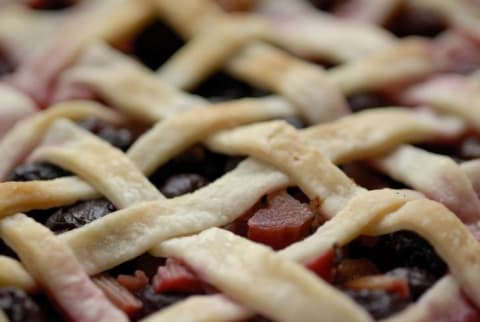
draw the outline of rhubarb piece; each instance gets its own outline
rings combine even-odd
[[[410,298],[415,301],[424,293],[431,287],[434,285],[437,280],[433,275],[426,271],[418,268],[398,268],[393,270],[386,273],[386,275],[391,276],[398,278],[404,279],[408,284],[410,292]]]
[[[120,284],[131,292],[135,292],[146,286],[149,282],[149,280],[145,273],[146,272],[140,271],[142,270],[139,270],[135,271],[134,276],[130,275],[118,275],[117,280]]]
[[[129,321],[125,314],[112,305],[102,292],[90,279],[69,247],[62,242],[47,228],[36,222],[32,219],[22,214],[18,214],[2,220],[0,224],[0,233],[5,242],[17,253],[26,269],[42,287],[51,298],[62,310],[67,318],[72,321],[83,322],[104,322],[115,321],[120,322]]]
[[[188,269],[185,266],[173,259],[168,258],[165,266],[160,266],[152,281],[155,292],[160,293],[170,291],[192,293],[202,292],[203,288],[203,283]]]
[[[333,250],[331,250],[314,260],[306,264],[306,267],[328,282],[333,282],[333,275],[332,273],[334,260],[335,258],[335,254]]]
[[[93,282],[100,288],[108,299],[118,308],[130,316],[142,308],[142,303],[131,293],[115,279],[108,275],[104,274],[93,278]]]
[[[405,298],[409,298],[409,288],[408,284],[404,279],[392,276],[383,275],[383,274],[381,275],[374,275],[361,277],[353,280],[348,281],[345,286],[350,289],[360,290],[364,289],[371,290],[382,290],[393,293],[398,293],[401,297]]]
[[[341,261],[335,269],[335,283],[342,285],[352,280],[365,276],[378,274],[379,272],[375,265],[367,259],[346,259]]]
[[[268,195],[268,208],[259,210],[248,221],[248,238],[254,241],[266,244],[275,249],[280,249],[285,247],[304,238],[310,233],[314,215],[310,208],[306,205],[301,203],[284,191],[279,193]]]

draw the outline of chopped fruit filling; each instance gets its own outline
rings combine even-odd
[[[389,276],[393,276],[402,279],[408,283],[408,287],[410,291],[410,296],[413,301],[417,300],[417,299],[435,283],[437,279],[432,275],[426,271],[418,268],[398,268],[393,270],[386,273]]]
[[[136,270],[133,276],[131,275],[126,275],[122,274],[117,277],[117,280],[120,284],[131,292],[135,292],[144,287],[149,283],[149,279],[143,271],[139,270]]]
[[[140,319],[144,317],[160,310],[175,303],[187,298],[190,294],[180,293],[156,293],[151,285],[148,285],[136,292],[135,295],[139,298],[143,305],[142,309],[138,313],[134,315],[134,320]]]
[[[364,289],[360,290],[347,290],[344,292],[371,314],[374,319],[381,319],[393,315],[393,314],[402,310],[409,304],[409,300],[396,293],[392,293],[382,290],[371,290]]]
[[[139,58],[142,63],[154,70],[158,68],[165,62],[179,49],[183,46],[184,42],[172,29],[159,20],[148,26],[136,37],[131,45],[132,54]]]
[[[45,225],[53,231],[57,233],[65,232],[83,226],[116,210],[115,206],[112,203],[105,199],[96,199],[77,203],[74,205],[62,208],[53,213],[46,221]]]
[[[80,127],[81,126],[104,140],[108,142],[112,145],[124,151],[126,151],[133,142],[133,135],[128,129],[124,128],[117,128],[101,120],[93,118],[90,118],[80,122]]]
[[[365,276],[354,279],[349,281],[345,283],[345,287],[356,290],[383,290],[389,292],[397,293],[401,296],[405,298],[409,298],[409,288],[408,284],[404,279],[392,276],[382,275],[373,275],[369,276]]]
[[[400,37],[412,36],[413,35],[429,37],[433,37],[439,34],[446,29],[447,25],[446,19],[433,10],[420,7],[414,7],[410,5],[407,5],[389,22],[387,27],[396,35]]]
[[[179,196],[188,193],[192,192],[208,184],[209,182],[208,180],[200,175],[196,174],[177,174],[179,175],[174,175],[168,178],[166,181],[159,189],[166,197],[171,198]]]
[[[365,276],[378,274],[379,272],[377,268],[373,263],[366,259],[342,259],[336,266],[334,272],[334,280],[335,284],[343,285],[351,281]]]
[[[349,105],[353,113],[354,112],[358,112],[367,109],[372,108],[389,106],[393,105],[392,100],[388,98],[386,94],[382,93],[370,92],[366,92],[364,93],[359,93],[350,95],[347,99]]]
[[[0,288],[0,311],[3,311],[10,322],[39,322],[46,321],[38,305],[23,291],[19,289],[13,288]]]
[[[310,208],[289,195],[285,190],[280,192],[271,194],[267,197],[268,207],[258,210],[248,221],[248,238],[255,241],[268,245],[275,249],[280,249],[285,247],[304,238],[310,234],[312,227],[312,223],[315,216]]]
[[[142,303],[136,298],[123,286],[115,279],[108,275],[101,275],[93,278],[93,282],[102,290],[107,297],[116,307],[120,309],[127,314],[131,315],[138,311],[142,308]]]
[[[201,280],[185,266],[173,259],[168,258],[165,264],[167,265],[158,267],[157,274],[153,278],[152,284],[155,292],[160,293],[171,291],[178,292],[197,293],[203,291],[203,284]]]
[[[47,10],[56,10],[68,8],[78,2],[78,0],[25,0],[26,4],[32,8],[36,9]]]
[[[269,93],[261,89],[255,88],[239,80],[233,78],[225,73],[219,72],[203,83],[196,89],[194,93],[207,98],[212,101],[223,101],[237,99],[247,97],[258,97],[267,96]]]
[[[217,3],[225,10],[230,12],[243,11],[248,11],[252,9],[254,7],[256,0],[216,0]]]
[[[70,175],[71,173],[56,166],[52,164],[44,162],[38,162],[29,164],[21,165],[15,168],[12,174],[8,177],[7,181],[24,181],[45,180],[49,180]]]
[[[333,265],[335,257],[334,251],[328,251],[327,253],[310,262],[306,264],[307,268],[314,272],[323,279],[328,282],[333,282]]]

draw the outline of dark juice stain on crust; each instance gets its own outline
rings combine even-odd
[[[184,41],[176,32],[163,22],[158,20],[148,26],[135,37],[131,45],[131,54],[135,56],[146,66],[154,70],[158,69],[164,63],[176,52],[184,45]]]

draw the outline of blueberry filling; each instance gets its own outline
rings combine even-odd
[[[133,137],[132,132],[125,128],[117,128],[99,119],[93,118],[89,118],[79,123],[79,125],[104,140],[108,142],[112,145],[124,151],[128,149],[133,142]]]
[[[0,288],[0,310],[5,313],[10,322],[39,322],[46,321],[38,305],[23,291],[19,289],[10,287],[6,287],[4,288]]]
[[[60,10],[68,8],[74,5],[78,2],[80,1],[76,0],[29,0],[27,1],[26,1],[28,6],[34,9],[43,10]]]
[[[1,48],[0,49],[0,78],[5,75],[12,73],[14,70],[14,65],[10,60],[7,55],[3,52]]]
[[[66,176],[71,175],[71,173],[61,168],[49,163],[45,162],[36,162],[34,163],[21,165],[15,168],[14,170],[7,179],[7,181],[23,181],[46,180],[50,180]]]
[[[102,198],[103,199],[98,199],[80,202],[70,206],[61,208],[48,217],[44,225],[56,233],[62,233],[83,226],[116,210],[113,204],[107,200]]]
[[[168,26],[159,20],[148,26],[136,37],[131,45],[132,54],[138,58],[143,64],[154,70],[158,69],[165,62],[184,45],[184,41]]]
[[[267,91],[253,87],[242,81],[236,79],[222,72],[218,72],[202,83],[193,93],[205,97],[214,102],[218,102],[248,97],[263,97],[269,94]]]
[[[177,293],[155,293],[151,285],[148,285],[136,292],[135,296],[136,295],[140,300],[143,304],[141,311],[136,314],[133,318],[134,321],[140,320],[144,317],[149,315],[175,303],[185,299],[191,294]]]
[[[391,20],[386,26],[396,35],[400,37],[412,36],[412,35],[428,37],[434,37],[444,31],[447,26],[446,20],[438,13],[430,9],[418,7],[405,6]]]
[[[200,146],[195,146],[172,160],[160,168],[150,177],[150,181],[163,193],[168,197],[175,197],[187,193],[192,192],[204,186],[220,177],[238,163],[238,158],[231,158],[227,156],[211,152]]]
[[[367,311],[368,311],[373,318],[377,320],[388,317],[404,309],[409,303],[408,299],[403,299],[400,295],[380,290],[369,290],[363,289],[361,290],[345,290],[344,292]]]
[[[367,109],[379,107],[383,107],[387,106],[394,105],[392,101],[388,99],[388,97],[384,94],[376,92],[366,92],[360,93],[350,95],[347,99],[347,101],[353,113]]]
[[[397,268],[393,270],[385,273],[390,276],[398,277],[408,282],[410,292],[410,296],[411,300],[415,301],[432,286],[437,280],[437,278],[427,271],[416,267],[404,267],[400,268]]]
[[[438,279],[444,275],[447,271],[447,266],[444,261],[440,258],[431,245],[424,239],[413,232],[407,231],[400,231],[389,234],[380,236],[372,245],[363,243],[361,238],[351,243],[348,247],[349,256],[356,258],[366,258],[372,261],[382,272],[386,272],[401,267],[419,268],[428,272]]]
[[[346,1],[344,0],[309,0],[309,1],[312,5],[318,9],[325,11],[331,11],[337,6]]]

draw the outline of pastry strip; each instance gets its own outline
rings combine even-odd
[[[170,306],[141,320],[143,322],[169,322],[173,321],[192,322],[235,322],[249,318],[252,314],[249,310],[229,300],[221,295],[211,295],[209,296],[190,296],[185,300]]]
[[[468,177],[451,158],[434,154],[412,146],[407,145],[403,145],[387,155],[387,156],[375,159],[373,163],[376,167],[385,172],[391,177],[412,187],[424,193],[431,199],[438,201],[446,206],[455,213],[465,222],[477,221],[479,217],[480,201],[477,196]]]
[[[50,230],[23,214],[18,214],[0,221],[0,233],[3,239],[18,255],[27,269],[33,276],[50,294],[64,311],[70,319],[77,321],[120,321],[128,321],[127,317],[113,306],[104,295],[90,280],[69,248],[59,240]]]
[[[36,283],[30,275],[17,260],[9,257],[0,255],[0,287],[7,287],[12,286],[20,288],[27,291],[33,291],[37,289]]]
[[[46,146],[35,151],[33,158],[39,160],[45,160],[77,174],[105,196],[118,208],[124,208],[142,201],[158,200],[164,198],[161,194],[153,185],[121,151],[86,131],[65,120],[60,120],[52,126],[54,132],[57,125],[61,133],[72,132],[80,137],[75,140],[70,140],[59,146]]]
[[[143,66],[126,56],[102,43],[97,43],[88,47],[79,59],[76,65],[64,74],[62,81],[83,84],[93,88],[112,105],[117,107],[132,118],[152,123],[199,106],[206,105],[207,101],[200,97],[184,93],[157,78]]]
[[[141,171],[148,175],[154,172],[158,167],[196,143],[200,140],[223,129],[230,128],[238,125],[280,117],[284,117],[295,114],[294,108],[280,98],[272,97],[263,99],[246,99],[216,104],[207,109],[187,111],[158,123],[136,141],[128,151],[127,155]]]
[[[96,117],[107,120],[113,123],[117,123],[119,119],[118,115],[114,112],[105,108],[99,104],[90,102],[78,101],[73,101],[59,104],[43,112],[19,122],[0,140],[0,151],[2,151],[2,160],[0,163],[0,181],[4,180],[15,164],[28,155],[33,148],[35,147],[39,140],[47,130],[52,122],[59,118],[68,118],[74,120],[81,120],[90,117]]]
[[[215,228],[211,228],[195,236],[169,240],[161,244],[162,255],[179,258],[185,261],[208,282],[236,300],[252,308],[256,311],[279,322],[296,321],[372,321],[367,313],[361,309],[348,297],[324,282],[305,268],[281,257],[267,247],[247,240],[225,230]]]

